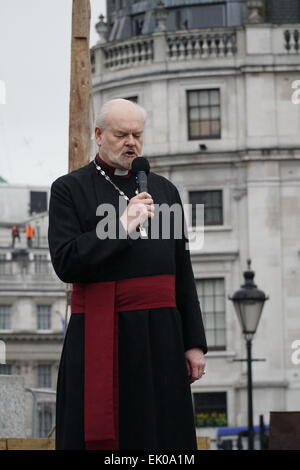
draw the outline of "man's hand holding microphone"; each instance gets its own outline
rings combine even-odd
[[[143,230],[143,223],[149,218],[154,218],[154,203],[152,197],[148,192],[147,181],[147,176],[150,170],[150,166],[148,160],[143,157],[137,157],[133,160],[131,170],[136,176],[137,185],[138,185],[139,194],[131,199],[126,209],[121,216],[120,220],[128,236],[139,227]]]

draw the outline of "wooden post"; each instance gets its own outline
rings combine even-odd
[[[89,114],[90,110],[91,78],[90,53],[89,46],[90,24],[91,11],[90,6],[90,0],[73,0],[72,21],[72,41],[71,64],[71,75],[69,131],[69,171],[74,170],[88,163],[89,159],[90,145],[90,125]]]
[[[72,33],[71,56],[71,78],[70,95],[69,118],[69,172],[79,168],[89,162],[89,155],[91,143],[90,136],[91,87],[91,71],[89,42],[91,13],[90,0],[73,0],[72,15]],[[70,303],[70,297],[72,289],[72,284],[66,284],[66,303],[65,330],[67,325],[67,316]]]

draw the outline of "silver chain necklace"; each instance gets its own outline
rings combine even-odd
[[[124,197],[126,201],[130,201],[130,198],[114,183],[106,173],[103,169],[102,167],[101,167],[97,164],[95,158],[93,161],[95,165],[97,170],[108,182],[112,184],[122,197]],[[138,189],[136,189],[135,194],[138,194]]]
[[[110,182],[119,193],[122,197],[124,197],[127,202],[130,201],[129,197],[114,183],[101,167],[97,164],[95,158],[93,161],[95,165],[98,172],[109,182]],[[140,233],[143,239],[144,238],[148,238],[146,228],[140,225],[139,228]],[[138,193],[138,189],[136,189],[135,192],[136,196]]]

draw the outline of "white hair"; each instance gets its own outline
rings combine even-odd
[[[106,119],[109,112],[112,106],[113,105],[119,103],[128,102],[132,104],[138,111],[140,111],[143,116],[143,117],[145,121],[147,117],[147,113],[145,109],[141,106],[133,101],[120,98],[116,98],[118,99],[113,99],[108,101],[103,104],[97,117],[95,121],[95,127],[98,127],[102,129],[105,129],[106,125]]]

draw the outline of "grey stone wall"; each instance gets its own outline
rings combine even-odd
[[[24,381],[22,377],[16,376],[0,375],[0,438],[25,438],[25,396]]]

